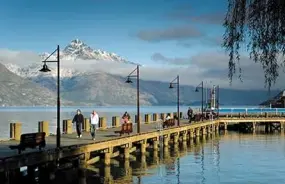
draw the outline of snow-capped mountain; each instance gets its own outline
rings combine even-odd
[[[63,60],[69,60],[73,61],[80,60],[93,60],[108,61],[112,61],[129,64],[135,64],[136,66],[136,63],[131,62],[114,53],[107,52],[99,49],[93,49],[79,39],[76,39],[71,41],[71,43],[66,46],[60,53],[60,58]],[[51,54],[46,52],[42,54],[40,54],[41,59],[45,59]],[[50,57],[49,60],[55,60],[56,58],[56,53]]]
[[[128,61],[121,57],[116,54],[97,49],[97,50],[93,49],[79,39],[75,39],[70,42],[60,53],[61,60],[67,61],[71,61],[76,62],[76,60],[96,60],[93,62],[115,62],[127,64],[137,65],[138,64]],[[50,72],[45,73],[39,72],[43,65],[40,61],[39,63],[33,64],[27,66],[21,67],[15,64],[9,63],[4,65],[6,68],[19,76],[26,78],[32,78],[40,76],[47,77],[56,77],[57,75],[56,66],[49,65]],[[69,68],[61,67],[60,72],[60,78],[68,78],[88,73],[87,71],[83,72],[78,70]],[[39,55],[42,60],[46,59],[50,54],[46,52]],[[56,53],[51,56],[48,60],[56,60]]]

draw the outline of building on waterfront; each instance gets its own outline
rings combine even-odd
[[[274,108],[285,108],[285,90],[282,91],[272,98],[265,101],[260,104],[262,106]]]

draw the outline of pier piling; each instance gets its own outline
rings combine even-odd
[[[46,137],[50,136],[49,135],[49,122],[47,121],[39,121],[38,124],[38,132],[45,132],[46,133]]]
[[[100,117],[99,120],[99,129],[103,130],[107,129],[107,122],[106,117]]]
[[[10,138],[16,140],[16,141],[20,141],[21,136],[22,132],[22,123],[18,122],[16,123],[10,123]]]
[[[120,117],[118,116],[113,116],[112,119],[112,127],[119,127],[120,125]]]

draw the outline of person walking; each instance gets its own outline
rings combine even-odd
[[[95,140],[96,130],[97,125],[98,127],[99,121],[99,116],[96,112],[94,109],[90,116],[90,129],[92,140]]]
[[[187,112],[189,123],[191,123],[193,114],[193,110],[190,106]]]
[[[74,122],[76,126],[77,138],[81,138],[82,136],[82,125],[84,121],[84,117],[81,113],[81,110],[79,109],[78,108],[77,113],[74,117],[73,120],[73,124]]]

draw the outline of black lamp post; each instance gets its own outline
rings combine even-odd
[[[47,63],[57,63],[57,125],[56,142],[57,148],[61,147],[60,146],[60,139],[61,135],[60,128],[60,49],[59,45],[58,45],[56,50],[52,53],[43,61],[42,61],[44,64],[42,69],[38,71],[43,72],[49,72],[51,71],[46,64]],[[56,51],[57,53],[57,60],[55,61],[47,61],[47,59],[49,59]]]
[[[217,91],[217,103],[216,101],[217,105],[217,116],[219,119],[219,107],[220,103],[219,105],[220,99],[219,100],[220,93],[219,95],[220,91],[219,85],[216,87]]]
[[[196,88],[195,92],[199,92],[199,88],[200,86],[202,90],[201,91],[201,95],[202,93],[201,98],[201,104],[202,118],[202,122],[204,119],[204,112],[203,108],[204,98],[203,100],[204,96],[203,98],[204,94],[204,87],[203,80]]]
[[[126,83],[132,83],[131,77],[132,78],[136,78],[137,80],[137,133],[140,133],[140,106],[139,91],[139,65],[137,65],[137,66],[127,77]],[[136,75],[132,75],[135,71],[137,72]]]
[[[177,75],[177,77],[173,80],[170,82],[169,88],[174,88],[174,86],[172,85],[177,84],[177,112],[178,120],[177,125],[180,126],[180,114],[179,105],[180,107],[179,102],[180,100],[179,99],[180,97],[179,96],[180,92],[179,94],[179,87],[180,89],[179,84],[179,75]],[[176,82],[173,81],[177,80],[176,81]]]

